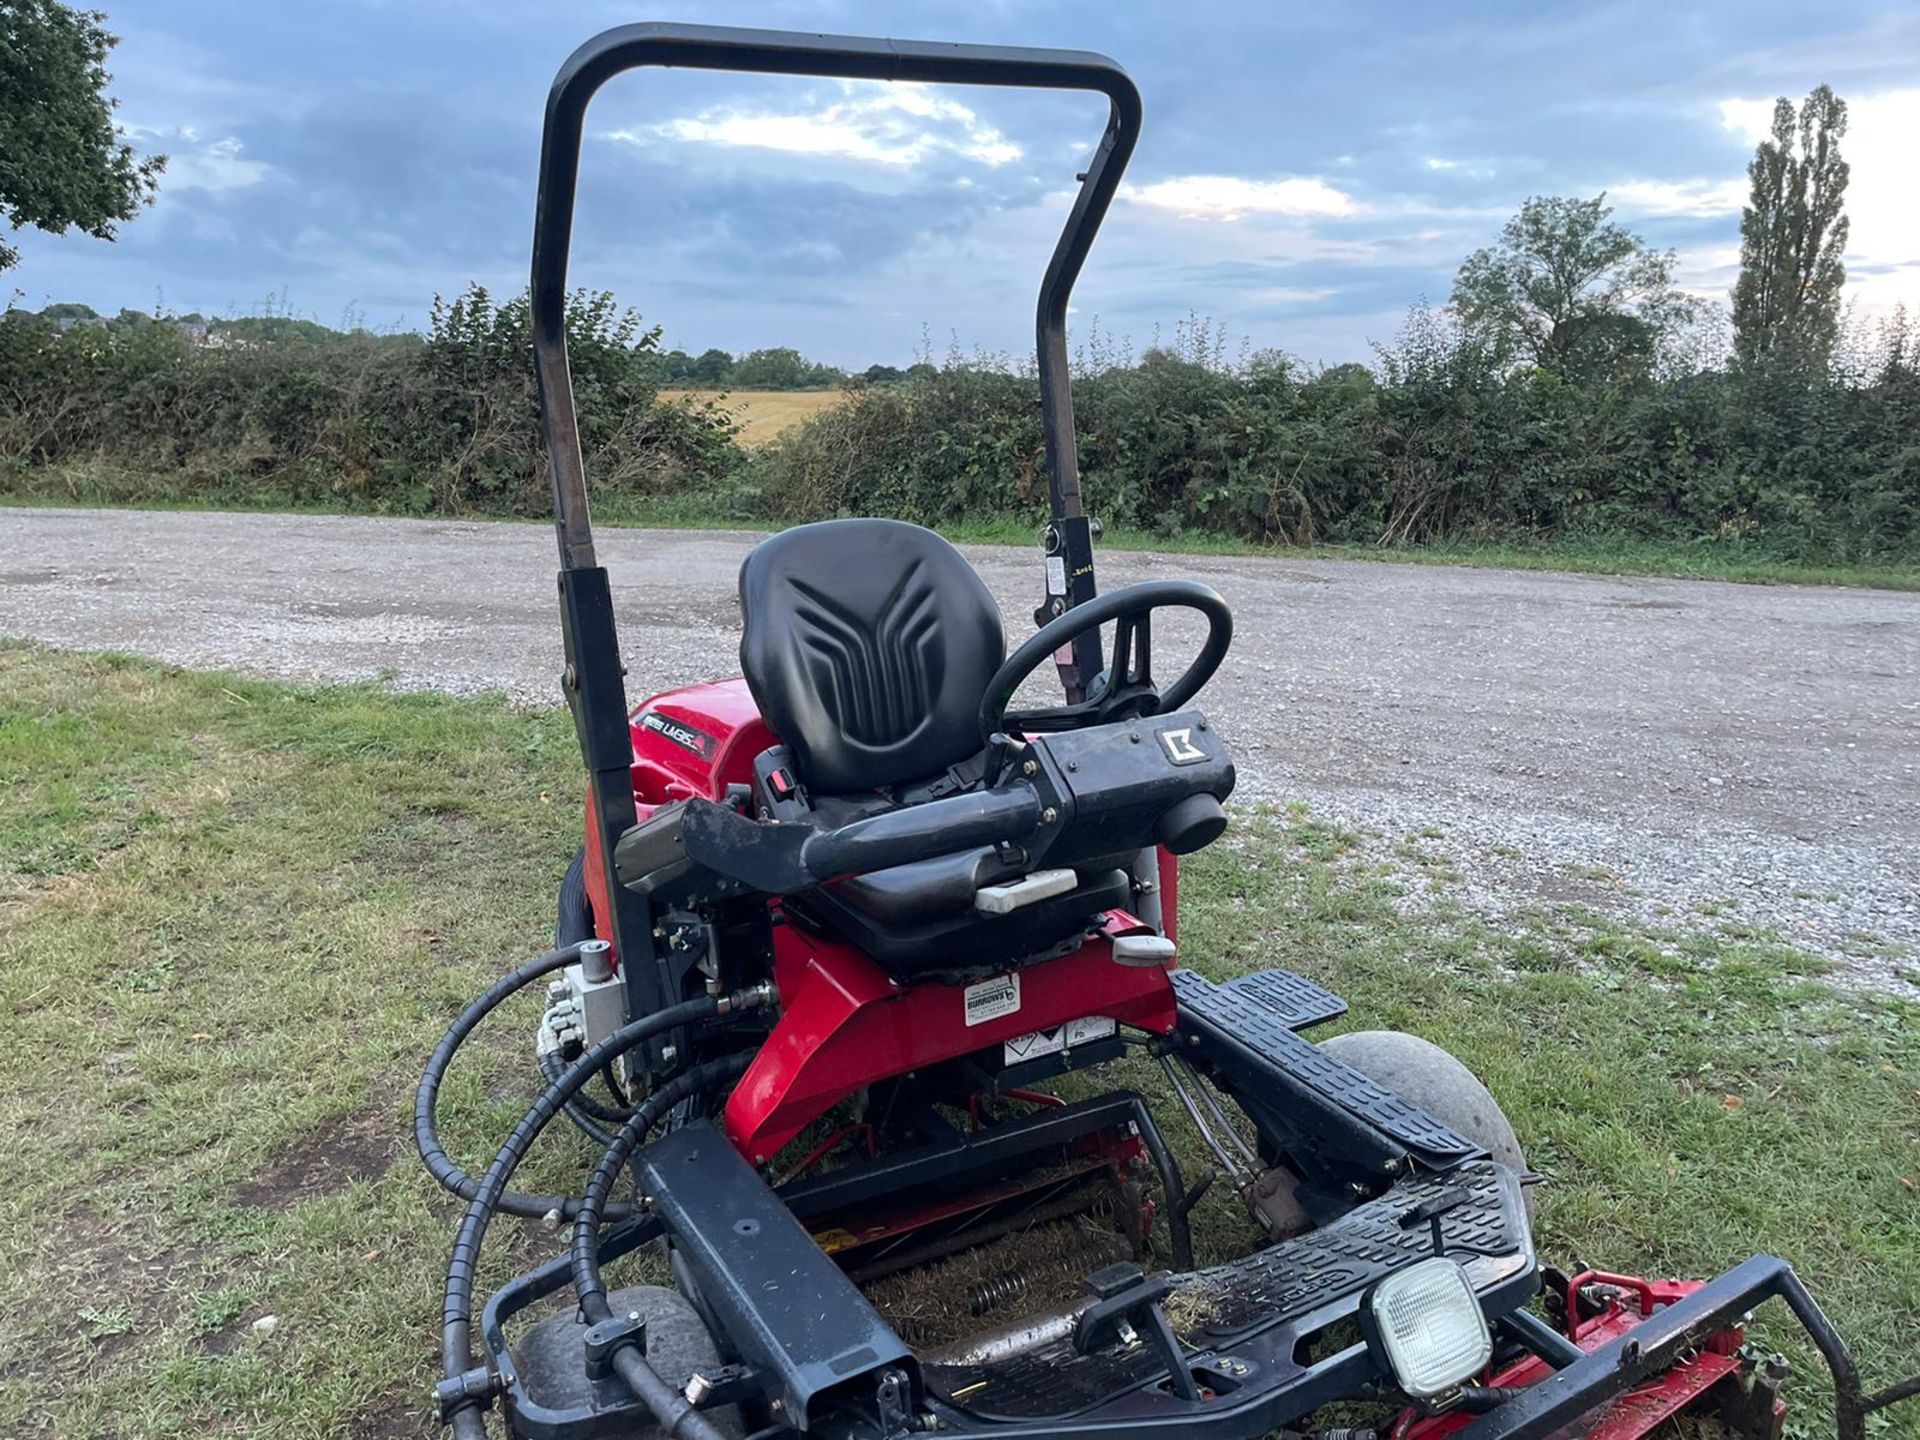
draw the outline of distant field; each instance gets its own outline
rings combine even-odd
[[[740,426],[739,441],[748,448],[758,448],[769,443],[784,431],[842,402],[843,392],[835,390],[777,392],[733,391],[724,394],[724,405]],[[660,393],[663,400],[699,400],[713,397],[716,392],[693,390],[665,390]]]

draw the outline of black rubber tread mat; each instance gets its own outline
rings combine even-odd
[[[1231,986],[1217,986],[1191,971],[1182,969],[1171,972],[1180,1010],[1282,1070],[1332,1104],[1361,1119],[1423,1157],[1442,1161],[1482,1152],[1481,1148],[1298,1035],[1274,1012]]]
[[[1228,1347],[1257,1331],[1303,1318],[1332,1302],[1358,1294],[1382,1275],[1433,1254],[1430,1224],[1401,1225],[1411,1208],[1457,1186],[1467,1197],[1440,1218],[1446,1251],[1455,1255],[1511,1255],[1526,1247],[1524,1211],[1517,1179],[1493,1161],[1479,1159],[1445,1173],[1412,1179],[1322,1228],[1191,1276],[1169,1296],[1165,1308],[1183,1342],[1196,1351]],[[1065,1337],[999,1362],[976,1365],[925,1365],[926,1380],[944,1400],[984,1419],[1018,1420],[1075,1415],[1158,1378],[1163,1370],[1147,1345],[1081,1355]]]
[[[1347,1003],[1339,996],[1295,972],[1274,969],[1257,972],[1226,982],[1221,988],[1247,997],[1277,1014],[1289,1028],[1298,1031],[1338,1018],[1348,1011]]]

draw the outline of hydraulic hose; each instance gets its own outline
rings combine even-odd
[[[579,942],[559,947],[524,964],[499,979],[468,1006],[446,1032],[426,1063],[417,1089],[414,1119],[416,1146],[426,1168],[438,1183],[464,1200],[473,1200],[480,1183],[454,1163],[441,1143],[437,1130],[437,1099],[447,1071],[459,1047],[478,1026],[501,1003],[539,979],[576,961],[580,952]],[[526,1218],[540,1219],[558,1209],[570,1214],[568,1197],[509,1192],[501,1196],[496,1208]]]
[[[480,1183],[450,1158],[437,1132],[437,1099],[446,1074],[458,1049],[494,1008],[535,981],[576,961],[581,943],[576,940],[524,964],[497,981],[467,1007],[441,1039],[424,1068],[416,1091],[415,1144],[425,1166],[437,1183],[464,1200],[472,1201]],[[507,1191],[494,1208],[521,1218],[542,1219],[556,1211],[571,1217],[576,1202],[572,1197]],[[603,1147],[610,1142],[612,1133],[591,1122],[598,1119],[618,1124],[631,1112],[606,1109],[577,1094],[568,1104],[570,1116],[590,1138]],[[544,1078],[552,1084],[564,1073],[565,1065],[557,1056],[542,1055],[538,1058]],[[625,1218],[623,1207],[610,1218]]]
[[[581,1093],[564,1106],[568,1117],[585,1136],[604,1149],[614,1136],[598,1122],[603,1118],[617,1124],[630,1116],[631,1110],[616,1115]],[[565,1073],[567,1063],[556,1051],[542,1051],[537,1054],[537,1064],[545,1081],[551,1085]]]
[[[659,1033],[731,1010],[755,1008],[772,998],[770,988],[755,988],[722,999],[706,995],[656,1012],[628,1024],[593,1047],[543,1092],[505,1141],[475,1189],[456,1236],[448,1268],[443,1299],[442,1354],[445,1375],[451,1379],[463,1375],[473,1364],[471,1325],[474,1276],[484,1236],[515,1169],[538,1135],[574,1094],[614,1058]],[[594,1214],[609,1218],[627,1213],[627,1206],[606,1206],[604,1194]],[[578,1202],[563,1198],[540,1214],[559,1209],[563,1215],[577,1213]],[[671,1080],[655,1093],[681,1098]]]
[[[612,1186],[653,1127],[685,1098],[736,1079],[752,1061],[750,1055],[733,1055],[694,1066],[659,1086],[636,1111],[604,1154],[575,1213],[572,1240],[573,1278],[579,1307],[589,1324],[598,1323],[611,1315],[600,1271],[599,1228]]]

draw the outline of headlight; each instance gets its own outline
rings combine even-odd
[[[1492,1355],[1491,1337],[1472,1285],[1462,1267],[1447,1258],[1435,1257],[1417,1263],[1380,1280],[1367,1295],[1360,1314],[1371,1350],[1410,1398],[1425,1400],[1441,1396],[1464,1383],[1486,1366]]]

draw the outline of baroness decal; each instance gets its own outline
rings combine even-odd
[[[671,718],[654,711],[648,711],[639,720],[640,727],[658,734],[704,759],[710,759],[719,746],[716,738],[683,721]]]

